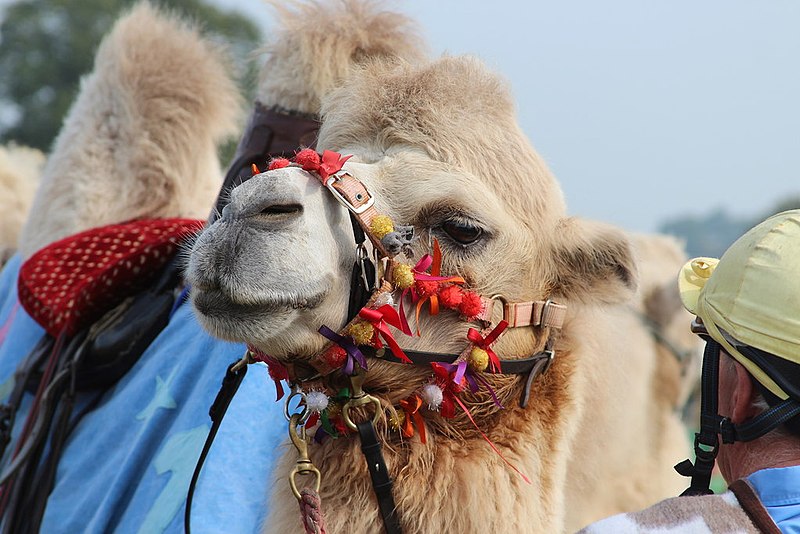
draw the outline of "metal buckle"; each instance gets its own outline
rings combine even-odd
[[[379,399],[364,392],[362,386],[365,378],[363,372],[355,374],[351,378],[352,391],[351,398],[342,406],[342,417],[347,427],[354,431],[357,431],[357,426],[350,417],[349,413],[351,409],[370,404],[372,404],[375,410],[373,418],[373,424],[377,424],[380,418],[382,407]]]
[[[334,196],[339,202],[345,206],[348,210],[357,215],[361,214],[374,205],[374,198],[364,184],[362,184],[369,198],[366,203],[358,207],[353,206],[340,192],[333,187],[333,183],[341,179],[340,175],[348,174],[344,172],[340,172],[329,177],[326,181],[324,185]]]
[[[502,319],[509,323],[510,326],[512,321],[509,321],[509,315],[508,302],[506,298],[501,294],[493,294],[490,298],[491,301],[499,301],[502,306]],[[491,316],[486,320],[482,321],[484,327],[487,328],[493,324]]]

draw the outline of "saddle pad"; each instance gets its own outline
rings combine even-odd
[[[62,334],[71,336],[84,327],[90,325],[123,300],[146,287],[174,255],[183,239],[200,231],[205,221],[175,218],[139,220],[91,229],[53,243],[38,251],[22,265],[18,280],[19,299],[26,312],[51,335],[57,337]]]

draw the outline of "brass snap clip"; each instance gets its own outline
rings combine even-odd
[[[365,377],[363,371],[351,376],[352,393],[350,399],[346,402],[342,408],[342,416],[346,425],[352,430],[356,431],[357,427],[350,417],[350,409],[373,403],[375,410],[375,414],[373,418],[373,424],[376,424],[379,420],[382,407],[380,402],[377,398],[365,393],[362,388]]]
[[[306,440],[306,433],[305,428],[300,422],[301,418],[301,414],[297,413],[291,416],[289,427],[289,434],[292,442],[298,452],[298,458],[294,467],[290,473],[289,478],[290,485],[293,495],[300,501],[302,498],[296,482],[297,475],[314,475],[315,479],[314,484],[314,491],[319,492],[321,480],[321,474],[317,467],[313,465],[308,455],[308,444]]]

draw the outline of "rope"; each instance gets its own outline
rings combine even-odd
[[[321,500],[319,494],[312,489],[305,489],[301,490],[301,499],[298,501],[300,506],[301,516],[305,534],[326,534],[326,529],[324,524],[324,520],[321,509]]]

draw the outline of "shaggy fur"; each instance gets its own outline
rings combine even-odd
[[[378,3],[369,4],[360,0],[339,0],[327,3],[315,1],[289,3],[273,0],[269,2],[276,12],[275,33],[261,51],[269,55],[262,69],[257,94],[259,101],[266,105],[276,105],[287,109],[314,115],[318,114],[322,97],[342,81],[352,67],[369,58],[378,57],[394,57],[414,62],[424,57],[422,41],[417,32],[417,24],[404,15],[382,9]]]
[[[83,80],[79,97],[72,107],[45,167],[41,185],[34,201],[33,213],[47,214],[47,218],[32,217],[22,231],[21,252],[26,258],[42,247],[62,237],[96,226],[142,217],[180,216],[206,218],[220,186],[222,173],[216,152],[217,142],[235,131],[240,108],[238,91],[227,70],[224,55],[210,43],[201,39],[196,29],[143,3],[133,8],[101,43],[95,60],[94,71]]]
[[[0,196],[3,200],[0,216],[0,268],[17,250],[20,231],[31,206],[36,188],[39,183],[40,175],[45,158],[44,154],[36,149],[12,144],[7,146],[0,146]]]
[[[635,257],[628,240],[618,229],[567,217],[560,187],[516,125],[512,100],[505,84],[473,58],[448,58],[414,65],[370,57],[322,101],[323,124],[318,147],[355,155],[345,168],[364,182],[373,194],[379,211],[416,228],[415,258],[428,251],[432,238],[440,240],[444,254],[443,272],[463,275],[470,288],[486,295],[501,294],[512,301],[551,298],[569,305],[569,318],[557,340],[557,357],[549,372],[535,381],[527,410],[517,407],[521,385],[518,378],[490,377],[506,409],[498,411],[484,394],[464,396],[476,420],[506,457],[534,481],[530,486],[508,468],[476,432],[463,414],[446,421],[433,412],[425,412],[430,441],[401,440],[380,421],[389,471],[395,480],[395,498],[404,532],[555,532],[571,530],[611,512],[641,507],[678,491],[684,483],[670,469],[685,454],[684,433],[664,423],[674,407],[656,403],[651,385],[658,369],[656,344],[630,308],[637,298]],[[252,343],[271,355],[288,360],[308,358],[324,345],[316,330],[323,323],[335,329],[344,323],[354,249],[347,214],[314,179],[296,169],[281,169],[254,178],[233,190],[227,213],[198,238],[192,253],[188,274],[199,321],[216,336]],[[309,447],[312,459],[322,472],[321,494],[329,532],[380,532],[380,520],[357,439],[338,439]],[[365,386],[389,408],[430,380],[426,369],[372,361]],[[468,325],[446,311],[435,318],[421,315],[422,337],[401,339],[404,348],[453,352],[462,350]],[[270,532],[298,532],[297,504],[284,479],[297,458],[290,449],[275,472],[275,491],[265,529]],[[495,346],[502,358],[525,357],[542,348],[551,332],[522,328],[507,332]],[[482,228],[482,237],[469,246],[457,244],[444,229],[452,221]],[[289,211],[270,208],[291,205],[303,208]]]

